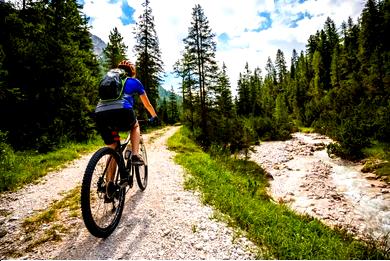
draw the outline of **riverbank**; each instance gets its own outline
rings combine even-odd
[[[292,211],[286,204],[276,204],[268,195],[266,189],[269,183],[267,179],[269,175],[256,163],[223,155],[217,155],[211,156],[200,149],[188,136],[191,135],[183,128],[168,140],[168,146],[177,153],[175,161],[185,167],[189,174],[185,184],[187,188],[201,191],[204,203],[212,206],[222,213],[228,215],[230,224],[243,230],[248,234],[248,238],[263,249],[262,257],[268,259],[386,259],[386,253],[378,250],[375,245],[368,245],[359,240],[354,240],[350,235],[339,229],[332,229],[321,223],[318,219]],[[275,156],[270,153],[269,157],[286,156],[278,152]],[[284,160],[289,161],[288,156]]]
[[[294,133],[291,140],[271,142],[262,142],[260,146],[255,146],[255,152],[250,155],[250,159],[261,165],[266,171],[272,175],[273,179],[270,183],[269,193],[275,201],[285,204],[299,213],[306,214],[319,219],[329,226],[344,229],[356,237],[373,242],[379,242],[386,249],[390,249],[389,235],[390,231],[390,186],[371,173],[362,173],[363,164],[345,161],[334,157],[330,158],[326,152],[326,145],[333,141],[325,136],[313,133]]]

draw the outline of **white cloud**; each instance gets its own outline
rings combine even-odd
[[[116,27],[124,39],[124,43],[128,46],[128,55],[130,59],[134,59],[133,47],[135,42],[133,34],[134,29],[134,25],[123,25],[120,19],[122,15],[122,2],[120,1],[116,3],[109,3],[109,0],[86,0],[84,5],[83,12],[87,17],[90,17],[91,33],[101,38],[104,42],[108,43],[109,39],[110,32]]]
[[[351,16],[355,21],[360,14],[364,5],[365,0],[307,0],[300,4],[293,0],[216,0],[212,1],[208,0],[151,0],[152,13],[155,18],[155,24],[166,72],[171,72],[174,62],[180,58],[183,47],[183,40],[187,35],[192,17],[192,8],[197,4],[201,5],[213,31],[217,36],[223,33],[227,34],[230,39],[226,44],[217,42],[218,49],[217,58],[219,63],[226,62],[233,90],[235,91],[239,73],[243,71],[247,61],[251,69],[259,67],[263,70],[268,57],[275,59],[277,48],[282,50],[288,63],[294,48],[299,52],[304,49],[310,35],[323,28],[326,18],[330,17],[338,27]],[[129,48],[130,59],[134,56],[132,50],[134,43],[133,29],[134,25],[123,26],[119,18],[121,14],[121,1],[116,4],[109,4],[109,0],[87,0],[84,6],[85,15],[92,17],[92,32],[107,42],[110,30],[116,26],[124,38]],[[258,32],[251,31],[259,28],[265,18],[258,16],[259,12],[269,12],[272,20],[272,26],[266,30]],[[136,22],[143,9],[141,5],[142,0],[127,0],[129,5],[135,9],[134,18]],[[288,27],[287,21],[291,22],[298,17],[299,13],[310,14],[310,16],[296,22],[296,28]],[[166,82],[163,87],[170,89],[171,82]]]

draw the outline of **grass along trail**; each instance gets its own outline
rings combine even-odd
[[[203,201],[218,209],[223,213],[229,215],[231,223],[247,232],[248,238],[264,249],[265,258],[272,259],[388,259],[390,253],[379,249],[376,244],[367,244],[359,240],[354,240],[351,235],[340,229],[332,229],[325,225],[317,219],[305,214],[300,214],[293,211],[285,203],[271,200],[268,191],[267,173],[254,162],[232,157],[227,154],[213,153],[213,157],[203,151],[189,138],[190,132],[183,128],[169,140],[170,147],[178,152],[175,160],[184,166],[192,175],[187,182],[187,187],[201,189]],[[291,160],[288,154],[284,155],[281,150],[273,154],[269,151],[267,157],[271,158],[280,156],[283,163]],[[293,181],[290,185],[296,186]]]

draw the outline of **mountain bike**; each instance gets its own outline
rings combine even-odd
[[[117,141],[118,145],[116,150],[106,147],[101,148],[93,154],[86,168],[82,182],[81,191],[81,210],[84,223],[89,232],[93,235],[100,238],[107,238],[115,229],[120,221],[124,207],[126,193],[133,187],[135,175],[137,183],[141,191],[145,190],[147,186],[148,176],[148,166],[146,149],[141,133],[140,146],[140,153],[145,163],[141,165],[132,164],[131,158],[131,154],[130,132],[125,141]],[[112,182],[107,180],[107,176],[108,170],[115,174]],[[144,122],[142,119],[138,122]]]

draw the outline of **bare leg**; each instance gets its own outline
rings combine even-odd
[[[116,165],[115,160],[111,158],[111,155],[109,159],[108,159],[110,163],[109,164],[107,172],[106,180],[107,184],[109,181],[113,181],[115,175],[116,169]],[[111,144],[106,146],[109,147],[115,150],[116,148],[116,143]]]
[[[132,151],[132,155],[138,155],[139,151],[140,137],[140,128],[138,122],[139,121],[137,121],[131,130],[131,137]]]

